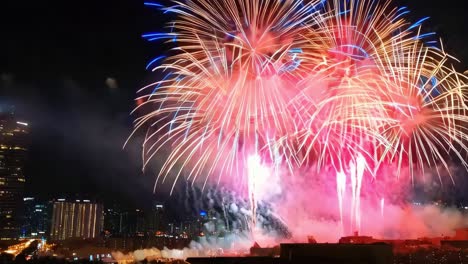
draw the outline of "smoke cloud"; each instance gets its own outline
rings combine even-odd
[[[297,241],[305,241],[308,235],[312,235],[320,242],[337,242],[340,237],[350,235],[357,231],[361,234],[383,239],[407,239],[425,237],[453,236],[456,228],[468,226],[468,216],[458,209],[434,200],[433,192],[437,192],[441,188],[442,183],[438,184],[439,188],[434,187],[434,182],[439,182],[439,176],[445,181],[450,181],[450,176],[437,174],[436,170],[426,171],[424,175],[420,174],[409,175],[404,168],[400,172],[394,167],[389,165],[380,169],[376,175],[364,174],[361,191],[359,195],[360,209],[360,228],[353,226],[351,219],[353,215],[352,209],[352,192],[349,178],[346,187],[343,200],[343,214],[341,218],[339,207],[337,192],[336,173],[332,170],[318,173],[313,169],[302,173],[303,177],[284,177],[282,190],[284,190],[277,200],[271,202],[277,213],[283,217],[286,225],[291,231],[293,239]],[[416,185],[426,190],[430,190],[431,202],[423,203],[424,192],[416,195]],[[451,175],[456,175],[456,168],[452,167]]]

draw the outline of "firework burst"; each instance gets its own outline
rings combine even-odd
[[[425,18],[411,25],[403,17],[407,11],[403,8],[392,8],[390,3],[379,4],[375,1],[325,1],[267,0],[208,0],[192,1],[173,1],[174,6],[161,9],[177,14],[177,19],[170,23],[171,33],[150,33],[143,36],[150,40],[168,39],[178,44],[169,58],[158,57],[148,65],[165,77],[142,89],[144,103],[138,107],[152,110],[136,119],[136,130],[147,129],[143,155],[145,166],[162,150],[170,149],[155,184],[165,181],[169,177],[175,181],[182,175],[193,181],[200,179],[206,184],[212,174],[219,183],[226,173],[235,184],[245,183],[245,167],[249,156],[256,155],[278,167],[284,166],[290,169],[315,163],[319,169],[329,165],[340,171],[350,163],[364,159],[367,170],[374,175],[382,163],[397,164],[398,169],[408,167],[411,172],[440,164],[448,170],[445,159],[452,154],[466,167],[463,156],[467,149],[466,78],[447,65],[451,58],[442,48],[432,47],[434,43],[426,40],[433,34],[422,34],[421,26]],[[154,66],[157,61],[164,61],[160,66]]]
[[[328,8],[327,14],[331,14],[331,18],[323,20],[319,17],[307,34],[314,49],[323,51],[322,60],[304,80],[304,88],[296,103],[301,110],[301,114],[304,125],[298,133],[287,136],[300,143],[293,156],[301,153],[302,161],[307,163],[311,160],[325,166],[330,164],[339,170],[359,153],[363,153],[370,162],[369,170],[375,174],[381,162],[397,163],[399,169],[404,166],[409,168],[411,172],[440,164],[448,171],[448,166],[445,160],[452,152],[466,166],[462,155],[466,150],[466,81],[465,77],[446,65],[451,57],[441,49],[433,47],[424,39],[433,34],[422,34],[420,26],[424,19],[414,24],[407,23],[402,17],[404,9],[390,9],[388,3],[381,6],[376,5],[374,1],[334,1]]]
[[[178,14],[178,18],[172,25],[175,33],[169,34],[178,40],[179,45],[174,52],[176,54],[166,59],[164,64],[153,69],[157,71],[168,72],[170,76],[145,88],[157,87],[156,93],[145,95],[145,102],[141,107],[149,104],[157,106],[156,110],[139,118],[136,123],[137,129],[150,122],[152,127],[158,127],[149,133],[145,142],[145,162],[149,161],[162,148],[170,146],[172,150],[160,174],[163,178],[179,164],[175,177],[179,178],[183,168],[190,166],[189,178],[196,180],[201,173],[212,175],[215,169],[218,175],[238,172],[246,160],[247,153],[257,153],[266,152],[272,157],[277,154],[265,149],[265,146],[279,137],[295,131],[295,121],[291,119],[292,111],[290,102],[300,91],[296,84],[302,77],[307,75],[308,70],[301,66],[303,58],[301,47],[307,40],[301,34],[312,21],[318,3],[301,4],[300,1],[231,1],[187,1],[169,9]]]

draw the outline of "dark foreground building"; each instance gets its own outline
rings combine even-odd
[[[18,239],[20,235],[20,231],[25,180],[24,169],[28,150],[27,148],[29,141],[29,127],[27,123],[20,121],[16,119],[13,112],[9,111],[2,111],[0,108],[0,240],[11,240]]]
[[[393,257],[392,247],[391,245],[380,243],[382,244],[281,244],[281,250],[280,257],[283,263],[310,263],[310,261],[319,264],[336,264],[340,263],[353,264],[388,264],[392,263]]]
[[[261,264],[266,263],[289,264],[309,263],[320,264],[389,264],[393,263],[392,245],[382,244],[281,244],[279,257],[247,257],[231,258],[190,258],[186,261],[192,264],[213,264],[238,263]]]

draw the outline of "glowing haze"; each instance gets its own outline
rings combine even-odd
[[[168,57],[159,57],[149,63],[148,68],[158,73],[161,79],[139,90],[139,109],[145,109],[135,122],[135,131],[146,130],[146,138],[143,145],[144,167],[157,157],[164,160],[155,185],[169,181],[173,187],[180,178],[199,184],[224,184],[246,195],[250,203],[254,227],[256,216],[255,209],[258,201],[266,200],[272,203],[291,229],[295,237],[305,237],[309,232],[325,240],[358,231],[393,237],[431,234],[422,223],[426,211],[413,211],[403,200],[412,182],[427,174],[442,178],[452,176],[449,159],[454,158],[465,168],[467,129],[466,103],[467,79],[450,65],[452,59],[421,25],[426,19],[411,23],[404,19],[407,9],[395,7],[388,1],[354,0],[307,1],[291,0],[189,0],[175,1],[169,8],[153,2],[145,5],[176,14],[176,19],[170,22],[168,33],[154,32],[143,35],[150,41],[164,40],[175,44]],[[403,228],[400,220],[404,216],[421,220],[413,221],[415,229]],[[382,221],[392,216],[395,222]],[[382,219],[380,227],[376,223],[377,219]]]

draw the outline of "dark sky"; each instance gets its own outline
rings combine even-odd
[[[51,197],[72,193],[79,193],[106,199],[116,197],[134,201],[146,200],[152,190],[153,175],[142,176],[137,141],[132,142],[128,149],[122,150],[123,144],[131,130],[132,118],[128,115],[134,106],[133,100],[136,90],[154,77],[145,72],[146,61],[162,52],[158,45],[149,45],[141,39],[141,34],[148,30],[160,29],[164,24],[159,13],[145,9],[141,1],[84,0],[75,2],[65,1],[12,1],[5,7],[2,1],[2,42],[6,45],[1,48],[2,102],[15,104],[19,115],[31,123],[32,139],[27,188],[28,193]],[[118,88],[109,88],[105,82],[110,77],[118,81]]]
[[[117,198],[137,203],[148,200],[152,190],[153,176],[141,174],[138,141],[133,141],[128,149],[122,151],[122,146],[131,129],[132,119],[129,114],[134,105],[133,99],[138,88],[157,77],[145,71],[146,62],[161,53],[164,49],[156,43],[149,44],[140,39],[143,32],[161,30],[166,17],[155,11],[145,9],[142,1],[133,0],[29,1],[3,1],[0,5],[1,34],[0,45],[1,102],[15,103],[19,115],[31,123],[33,132],[29,166],[27,193],[55,197],[69,193],[84,193],[106,199]],[[448,51],[463,61],[468,61],[467,37],[468,33],[468,19],[464,1],[460,0],[399,0],[397,4],[408,6],[412,11],[410,17],[413,21],[429,15],[432,19],[426,23],[428,30],[436,31],[445,41]],[[118,88],[109,88],[105,82],[108,77],[115,78],[118,83]],[[457,67],[464,70],[466,62]]]

